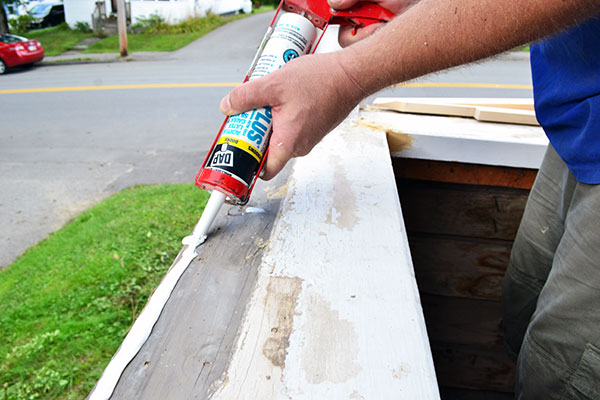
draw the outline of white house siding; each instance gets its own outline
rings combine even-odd
[[[209,11],[219,14],[223,14],[235,12],[241,10],[247,13],[252,12],[252,7],[251,0],[130,0],[131,6],[131,14],[132,22],[135,23],[139,21],[140,17],[146,18],[153,14],[157,14],[161,16],[170,23],[175,23],[186,19],[193,16],[204,16]],[[92,14],[95,8],[96,0],[64,0],[65,10],[65,18],[67,23],[71,28],[75,27],[77,22],[85,22],[92,26]],[[110,14],[111,6],[110,0],[104,0],[106,7],[107,13]]]
[[[95,8],[96,0],[63,0],[65,12],[65,19],[67,23],[71,28],[75,28],[77,22],[86,22],[92,28],[92,14]],[[107,12],[110,12],[110,0],[105,0],[105,4]]]
[[[241,10],[248,13],[252,11],[252,7],[251,0],[131,0],[131,16],[134,23],[141,17],[147,17],[153,14],[157,14],[163,17],[170,23],[176,23],[190,17],[197,16],[202,17],[209,11],[218,14],[223,14],[235,12]]]
[[[202,14],[196,11],[194,1],[184,0],[177,1],[169,0],[131,0],[131,17],[133,23],[137,22],[141,17],[147,17],[153,14],[157,14],[163,17],[167,22],[172,23],[178,22],[194,15]]]

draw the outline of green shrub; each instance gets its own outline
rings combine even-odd
[[[140,28],[147,33],[162,33],[160,32],[170,25],[166,22],[165,18],[156,13],[152,13],[147,17],[143,16],[138,18],[138,23],[135,24],[133,28],[135,29]]]
[[[21,33],[27,33],[29,26],[35,19],[35,18],[27,14],[23,14],[25,15],[20,15],[16,18],[9,19],[9,23],[11,31]]]
[[[75,30],[76,30],[83,33],[91,33],[92,31],[92,30],[88,23],[83,21],[77,21],[75,25]]]
[[[224,24],[227,20],[220,16],[209,12],[205,17],[192,17],[175,24],[170,24],[161,16],[156,14],[152,14],[148,17],[143,17],[138,19],[138,23],[132,26],[133,32],[142,32],[146,34],[181,34],[199,32],[206,30],[208,28],[213,28]]]

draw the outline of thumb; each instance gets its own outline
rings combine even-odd
[[[221,112],[227,115],[234,115],[254,109],[270,105],[273,103],[273,98],[272,91],[267,89],[264,81],[264,77],[251,81],[249,81],[235,88],[221,100],[219,107]]]
[[[358,0],[328,0],[328,2],[329,6],[335,9],[340,10],[348,9],[360,1]]]
[[[266,181],[270,180],[278,174],[285,166],[290,159],[293,158],[292,154],[287,151],[282,145],[281,143],[276,144],[271,142],[269,146],[269,150],[261,178]]]

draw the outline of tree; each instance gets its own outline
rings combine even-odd
[[[0,0],[0,34],[9,33],[9,29],[8,20],[4,3],[4,0]]]
[[[9,33],[10,31],[8,20],[6,4],[11,4],[16,7],[24,3],[24,0],[0,0],[0,34]]]

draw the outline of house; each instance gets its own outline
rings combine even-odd
[[[125,0],[130,11],[131,21],[136,24],[141,18],[156,14],[162,16],[168,23],[175,23],[193,16],[204,16],[209,11],[218,14],[227,14],[241,11],[248,13],[252,11],[252,5],[251,0]],[[92,28],[93,13],[102,13],[106,15],[117,14],[116,0],[64,0],[66,22],[70,27],[74,28],[78,22],[85,22]]]

